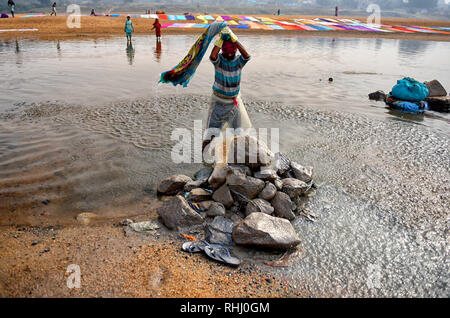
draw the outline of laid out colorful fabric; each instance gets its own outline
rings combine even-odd
[[[206,52],[209,45],[215,37],[227,24],[223,22],[213,22],[202,34],[196,41],[182,61],[170,70],[162,73],[160,78],[160,82],[165,83],[172,83],[174,86],[179,85],[186,87],[193,76],[204,55]]]

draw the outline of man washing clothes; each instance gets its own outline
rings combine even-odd
[[[237,37],[227,25],[221,32],[210,55],[210,60],[213,64],[215,68],[215,80],[212,88],[213,92],[211,99],[207,122],[207,130],[202,147],[202,151],[209,144],[214,137],[217,137],[217,132],[223,131],[227,128],[242,129],[246,129],[252,126],[244,105],[240,97],[240,87],[241,73],[242,69],[250,59],[250,56],[242,44],[239,42]],[[238,49],[241,54],[235,54]]]

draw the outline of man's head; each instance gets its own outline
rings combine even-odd
[[[131,17],[129,16],[127,16],[127,20],[130,20]]]
[[[237,49],[237,45],[234,43],[230,41],[224,41],[222,47],[222,54],[225,58],[230,60],[234,59]]]

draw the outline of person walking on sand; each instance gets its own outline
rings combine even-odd
[[[151,30],[155,29],[156,39],[158,41],[162,40],[161,39],[161,25],[158,18],[156,18],[154,24],[153,22],[153,26]]]
[[[15,4],[13,0],[8,0],[8,6],[9,6],[12,17],[13,19],[15,16]]]
[[[241,73],[242,69],[250,59],[250,56],[231,29],[227,26],[221,32],[210,55],[210,60],[215,68],[215,80],[212,88],[213,90],[208,114],[207,127],[208,129],[203,142],[202,152],[215,136],[214,130],[217,132],[229,127],[236,129],[240,128],[245,129],[252,127],[251,123],[243,103],[240,97],[240,87]],[[237,49],[241,53],[236,55]]]
[[[52,5],[52,13],[51,11],[50,15],[51,17],[54,13],[55,17],[57,15],[56,8],[56,3],[55,1]]]
[[[132,34],[134,31],[134,27],[130,16],[127,16],[127,19],[125,23],[125,27],[124,30],[126,34],[127,40],[127,42],[131,42]]]
[[[335,17],[338,17],[338,6],[336,6],[335,9]]]

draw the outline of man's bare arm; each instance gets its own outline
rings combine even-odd
[[[217,60],[218,56],[219,53],[221,48],[217,46],[214,46],[214,47],[211,52],[210,57],[210,59],[214,61]]]
[[[238,41],[235,42],[240,53],[242,54],[243,58],[247,60],[250,56],[242,44]]]

